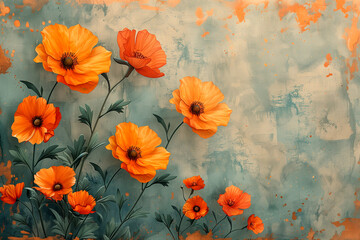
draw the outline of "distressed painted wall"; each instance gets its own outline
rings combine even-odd
[[[183,178],[201,174],[207,186],[202,195],[209,205],[221,215],[221,210],[215,202],[225,187],[234,184],[252,195],[251,211],[263,219],[266,229],[259,237],[278,239],[360,239],[359,220],[360,158],[360,92],[358,47],[360,43],[360,30],[359,26],[360,0],[192,0],[6,0],[0,2],[0,117],[1,141],[3,152],[0,174],[10,173],[2,169],[11,164],[7,150],[18,141],[11,136],[11,126],[17,106],[29,93],[19,81],[26,80],[41,84],[49,91],[56,76],[43,70],[41,64],[34,64],[35,48],[41,41],[40,31],[49,24],[60,23],[69,26],[80,24],[97,35],[101,44],[118,57],[116,34],[125,27],[137,29],[147,29],[156,35],[167,55],[167,64],[162,69],[166,76],[159,79],[149,79],[139,75],[125,82],[117,91],[117,95],[132,101],[125,113],[100,123],[101,138],[105,140],[115,131],[113,126],[122,121],[130,121],[140,125],[148,125],[162,136],[162,129],[151,114],[160,114],[176,126],[182,119],[169,102],[171,92],[179,86],[179,79],[186,76],[195,76],[205,81],[213,81],[224,93],[226,102],[233,111],[229,125],[219,129],[215,136],[207,140],[194,135],[188,126],[183,127],[170,146],[171,161],[167,170],[178,177],[169,188],[148,192],[142,203],[150,212],[172,210],[169,203],[182,205],[179,187]],[[86,95],[71,91],[63,84],[54,92],[53,101],[61,108],[64,120],[56,130],[56,140],[62,140],[64,146],[82,133],[87,134],[87,129],[77,121],[78,106],[86,104],[98,107],[98,98],[105,95],[107,85],[101,80],[95,91]],[[135,226],[146,239],[165,239],[168,233],[150,217]],[[93,155],[92,161],[117,168],[121,164],[104,149]],[[7,207],[0,214],[1,236],[16,235],[12,228]],[[120,186],[130,192],[136,193],[139,184],[124,173],[112,187]],[[108,75],[114,82],[123,75],[122,68],[114,66]],[[89,175],[96,175],[88,164],[86,168]],[[17,176],[21,178],[21,170],[13,171]],[[93,177],[94,184],[99,180]]]

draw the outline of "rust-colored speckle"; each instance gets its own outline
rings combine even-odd
[[[9,58],[7,57],[6,56],[3,49],[2,48],[0,44],[0,74],[4,74],[8,72],[7,71],[11,66],[11,62]]]
[[[346,218],[341,222],[339,221],[331,223],[337,227],[344,226],[345,228],[345,230],[341,232],[340,236],[337,232],[336,232],[332,239],[333,240],[356,240],[360,239],[360,219],[354,218]]]
[[[12,178],[11,169],[11,164],[12,166],[10,159],[7,163],[6,167],[4,162],[0,163],[0,176],[4,176],[6,179],[6,184],[10,184],[11,182],[11,176]]]
[[[10,9],[7,5],[6,7],[5,4],[2,0],[0,3],[0,16],[4,16],[10,13]]]
[[[15,20],[14,23],[15,28],[16,27],[20,27],[21,25],[20,21],[19,20]]]
[[[293,212],[292,215],[292,219],[295,220],[297,219],[296,212]]]
[[[50,1],[48,0],[23,0],[23,4],[21,5],[15,4],[15,7],[18,8],[25,8],[23,7],[27,6],[31,7],[32,11],[32,12],[39,11]]]

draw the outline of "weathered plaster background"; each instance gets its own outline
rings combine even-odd
[[[234,0],[10,0],[0,1],[0,112],[1,142],[4,150],[1,174],[6,173],[4,166],[11,164],[7,151],[18,141],[11,137],[11,126],[17,106],[30,92],[18,81],[26,80],[43,85],[48,92],[56,78],[54,74],[44,71],[41,64],[35,64],[32,59],[36,56],[34,49],[41,40],[40,31],[49,24],[60,23],[69,26],[80,24],[98,36],[100,44],[113,52],[114,58],[119,55],[116,40],[117,32],[125,27],[140,30],[145,28],[156,35],[167,55],[167,64],[162,69],[166,76],[159,79],[149,79],[135,74],[120,87],[113,98],[132,100],[124,115],[110,115],[100,126],[100,138],[106,140],[115,130],[114,126],[122,121],[131,121],[139,125],[148,125],[163,137],[163,131],[151,113],[159,114],[175,126],[183,119],[169,102],[171,92],[179,86],[179,79],[186,76],[195,76],[205,81],[213,81],[224,93],[226,102],[233,111],[229,125],[220,128],[214,137],[206,140],[194,134],[188,126],[182,128],[169,147],[172,157],[167,171],[179,177],[168,189],[157,187],[147,193],[142,202],[151,211],[171,211],[171,204],[182,205],[179,187],[183,178],[201,174],[207,185],[201,194],[213,210],[222,215],[216,200],[228,185],[234,184],[252,195],[252,206],[243,214],[246,219],[252,212],[264,219],[265,229],[260,237],[278,239],[360,239],[359,199],[360,115],[360,87],[357,50],[360,43],[360,30],[357,26],[360,10],[360,0]],[[106,94],[106,85],[101,79],[98,87],[90,94],[86,95],[71,91],[63,84],[54,91],[53,100],[61,109],[64,118],[56,132],[56,138],[51,139],[65,145],[82,133],[88,135],[88,130],[77,121],[78,106],[86,104],[99,108],[99,99]],[[145,239],[165,239],[167,232],[150,217],[134,226]],[[130,199],[137,197],[139,184],[124,173],[112,186],[130,191]],[[104,148],[90,159],[104,166],[118,168],[121,164]],[[0,213],[0,226],[3,237],[14,233],[7,208]],[[124,69],[120,66],[113,64],[109,75],[113,83],[122,77]],[[86,168],[89,175],[96,175],[88,164]],[[243,226],[241,215],[236,222]]]

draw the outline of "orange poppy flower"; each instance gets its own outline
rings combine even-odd
[[[43,98],[38,98],[35,96],[28,96],[20,103],[14,116],[14,122],[11,127],[12,131],[12,136],[17,137],[19,142],[28,141],[33,144],[38,144],[49,141],[50,138],[54,136],[54,131],[57,127],[61,119],[61,114],[59,108],[54,106],[53,104],[47,104],[47,101]]]
[[[209,209],[206,202],[199,196],[195,196],[187,200],[183,207],[183,212],[185,215],[186,216],[191,219],[199,219],[202,217],[206,216],[209,210]]]
[[[94,197],[90,195],[89,194],[87,191],[83,190],[77,192],[71,193],[68,194],[68,201],[74,211],[78,212],[78,213],[87,215],[88,214],[93,213],[96,211],[92,211],[96,204]]]
[[[164,76],[164,73],[160,72],[159,68],[166,64],[166,55],[164,51],[163,51],[159,42],[156,38],[155,35],[151,34],[146,30],[142,30],[138,32],[136,37],[136,30],[131,30],[124,28],[123,30],[118,32],[117,40],[120,52],[120,58],[123,60],[128,61],[129,64],[134,67],[137,72],[142,75],[151,78],[158,78]]]
[[[18,198],[19,199],[21,197],[24,186],[24,182],[16,184],[16,186],[12,184],[6,185],[5,185],[2,187],[0,187],[0,191],[1,195],[0,199],[4,202],[10,204],[14,204]]]
[[[263,232],[264,228],[264,225],[260,217],[258,217],[253,214],[250,217],[249,215],[247,229],[250,230],[252,230],[255,234],[259,234],[259,233]]]
[[[34,183],[40,187],[33,187],[45,195],[49,199],[53,199],[57,201],[62,200],[63,196],[71,192],[72,192],[72,187],[76,182],[74,169],[66,166],[53,166],[47,169],[42,169],[36,173]]]
[[[203,82],[199,79],[195,77],[186,77],[180,80],[180,87],[173,92],[173,97],[170,101],[170,103],[175,104],[177,111],[184,115],[184,122],[190,126],[195,133],[204,138],[209,138],[215,134],[218,126],[225,126],[228,124],[232,110],[224,103],[220,103],[224,98],[224,96],[219,89],[211,82]]]
[[[130,123],[121,123],[116,126],[116,132],[115,136],[111,136],[109,139],[110,144],[106,146],[107,149],[112,151],[112,155],[116,158],[122,161],[121,168],[130,173],[130,176],[136,179],[140,182],[144,183],[148,182],[154,178],[158,169],[166,169],[169,161],[170,153],[163,147],[156,147],[161,144],[161,140],[156,133],[147,126],[141,127],[129,122]]]
[[[199,176],[194,176],[183,180],[183,182],[187,188],[190,188],[194,190],[200,190],[204,188],[205,186],[203,179]]]
[[[226,215],[230,216],[239,215],[243,213],[242,209],[246,209],[250,207],[251,205],[251,195],[239,189],[239,188],[232,185],[232,186],[226,188],[225,190],[225,194],[221,194],[217,202],[223,207],[223,211],[224,211]]]
[[[45,70],[58,74],[56,80],[68,86],[73,90],[83,93],[89,93],[98,85],[98,74],[109,72],[111,61],[110,57],[112,53],[101,46],[93,48],[98,42],[98,38],[89,31],[78,24],[69,28],[60,24],[46,26],[41,32],[43,39],[42,43],[37,46],[35,50],[38,54],[34,61],[37,63],[42,63]]]

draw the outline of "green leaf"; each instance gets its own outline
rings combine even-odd
[[[111,104],[107,111],[103,114],[100,116],[102,117],[108,113],[114,111],[118,113],[123,113],[124,109],[124,106],[128,105],[131,102],[129,101],[125,101],[122,99],[115,102],[116,103]]]
[[[111,201],[112,202],[116,202],[116,200],[114,196],[113,195],[109,195],[104,197],[103,197],[97,200],[97,203],[103,203]]]
[[[26,87],[34,92],[40,97],[42,97],[43,88],[41,86],[41,91],[38,90],[36,86],[32,83],[24,80],[19,81],[26,85]]]
[[[66,230],[69,223],[69,220],[67,216],[64,218],[55,210],[54,209],[50,209],[50,210],[53,214],[55,218],[54,221],[54,225],[52,226],[52,230],[53,234],[58,234],[64,236],[65,236]]]
[[[131,238],[131,234],[129,226],[128,226],[121,228],[119,232],[119,234],[116,234],[120,237],[118,239],[126,240],[130,240]]]
[[[181,217],[181,210],[176,207],[177,206],[171,205],[173,209],[177,212],[180,217]]]
[[[89,143],[88,151],[89,153],[102,146],[106,144],[106,142],[98,143],[97,142],[97,134],[94,134],[92,138]]]
[[[73,145],[73,147],[69,146],[68,147],[68,148],[70,151],[72,158],[73,159],[75,159],[73,163],[72,163],[75,168],[77,168],[80,162],[81,158],[88,154],[89,153],[85,152],[86,148],[85,144],[86,140],[85,141],[84,135],[80,135],[78,139],[79,140],[74,140]]]
[[[176,177],[177,176],[172,176],[169,174],[165,174],[159,177],[156,177],[153,181],[148,187],[150,187],[152,185],[156,184],[160,184],[166,187],[167,186],[169,185],[170,181],[174,180]]]
[[[153,114],[156,118],[158,122],[162,125],[166,133],[168,133],[169,129],[166,124],[163,118],[158,115],[154,114]],[[170,122],[168,126],[170,127]]]
[[[126,65],[129,66],[129,63],[128,62],[118,58],[113,58],[115,62],[122,65]]]
[[[203,231],[204,229],[205,233],[209,233],[209,229],[207,224],[205,223],[203,223]]]
[[[77,236],[73,236],[75,237],[79,237],[79,239],[85,239],[92,238],[96,238],[95,232],[96,232],[99,227],[97,224],[98,223],[93,222],[91,218],[87,218],[83,225],[81,220],[81,228],[78,233]]]
[[[157,212],[155,212],[155,220],[161,223],[163,222],[161,215]]]
[[[21,148],[17,146],[16,145],[14,150],[9,150],[10,155],[14,158],[13,160],[13,164],[16,165],[26,165],[31,169],[29,161],[28,163],[28,158],[24,150]]]
[[[116,200],[117,203],[119,207],[119,211],[120,213],[123,206],[126,201],[126,199],[121,193],[119,189],[117,189]]]
[[[53,145],[43,150],[40,155],[35,165],[35,166],[41,161],[48,158],[51,159],[56,159],[58,157],[58,153],[59,153],[65,150],[65,148],[58,148],[58,145]]]
[[[85,108],[81,107],[79,107],[79,109],[81,114],[78,119],[81,123],[83,123],[87,125],[92,129],[92,124],[93,112],[90,107],[86,104],[85,103]]]
[[[143,218],[148,217],[146,216],[150,213],[144,212],[141,211],[142,207],[140,207],[136,209],[131,212],[128,218],[128,219],[135,218]]]
[[[106,177],[103,171],[100,166],[92,162],[89,163],[94,167],[95,171],[97,171],[101,176],[105,184]]]
[[[214,215],[215,223],[217,223],[217,219],[216,215],[214,211],[212,211],[213,217]]]
[[[102,186],[102,188],[101,186],[95,194],[94,197],[96,201],[101,198],[104,194],[106,189],[105,190],[105,186]]]
[[[91,184],[89,180],[85,177],[83,178],[81,179],[83,180],[80,180],[78,187],[79,190],[84,190],[89,191],[91,187]]]

